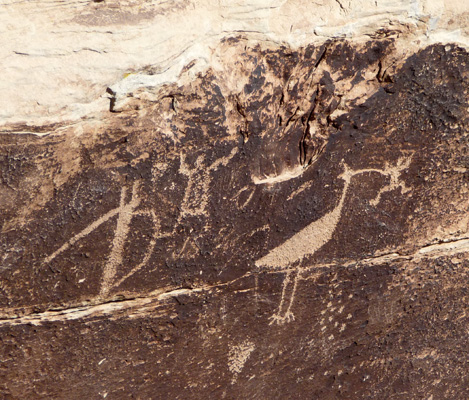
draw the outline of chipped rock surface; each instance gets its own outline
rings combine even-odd
[[[469,235],[469,7],[465,1],[271,1],[42,1],[3,1],[0,6],[2,80],[0,154],[0,397],[8,399],[159,398],[184,399],[463,399],[469,397],[467,372]]]

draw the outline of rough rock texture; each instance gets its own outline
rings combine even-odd
[[[145,52],[136,64],[133,84],[108,83],[106,110],[93,107],[93,117],[79,119],[64,108],[34,123],[41,111],[28,108],[36,96],[18,91],[26,103],[5,118],[0,147],[1,266],[0,271],[0,391],[2,398],[119,399],[129,398],[220,399],[458,399],[469,398],[468,363],[469,179],[469,54],[461,39],[435,44],[429,31],[461,23],[449,20],[457,15],[433,3],[416,3],[411,7],[437,9],[440,14],[402,22],[402,15],[385,24],[370,11],[368,24],[358,17],[352,39],[329,34],[293,44],[249,34],[267,11],[296,15],[298,33],[318,29],[297,7],[314,7],[304,2],[263,3],[224,6],[231,13],[225,24],[239,19],[243,32],[228,33],[211,47],[201,39],[210,55],[202,69],[198,62],[185,63],[172,80],[160,77],[161,64],[146,65]],[[121,23],[123,31],[156,23],[162,18],[190,13],[190,5],[159,4],[167,11],[155,14],[153,2],[122,2],[118,14],[109,2],[86,3],[95,11],[68,10],[68,23],[102,28]],[[356,15],[365,2],[334,2],[340,11],[329,19]],[[40,7],[66,7],[52,1],[36,4]],[[22,3],[10,3],[5,7],[27,7]],[[64,55],[64,70],[71,61]],[[79,81],[77,89],[89,93]],[[282,35],[280,22],[275,33]]]
[[[100,112],[109,109],[106,88],[110,86],[122,97],[139,86],[156,85],[176,81],[182,68],[191,62],[195,63],[193,71],[205,69],[214,63],[212,49],[226,36],[243,32],[263,41],[296,47],[323,42],[331,38],[355,38],[372,35],[384,28],[401,31],[412,27],[417,36],[404,42],[407,49],[437,42],[454,42],[469,46],[469,3],[465,0],[186,0],[27,0],[0,0],[0,61],[1,73],[0,122],[11,124],[26,123],[33,126],[59,122],[66,124],[82,116],[90,120],[101,120]],[[17,131],[28,132],[35,131],[26,126]]]

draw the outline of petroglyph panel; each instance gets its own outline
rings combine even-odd
[[[404,57],[395,31],[384,31],[360,41],[335,39],[294,48],[236,35],[222,40],[214,49],[220,62],[182,82],[140,87],[126,97],[126,107],[117,108],[111,97],[110,111],[99,121],[84,121],[79,127],[50,125],[46,135],[1,134],[0,330],[1,349],[0,394],[7,398],[212,398],[281,399],[310,398],[467,398],[467,295],[469,199],[468,156],[469,53],[455,44],[423,46]],[[144,10],[134,18],[149,18]]]

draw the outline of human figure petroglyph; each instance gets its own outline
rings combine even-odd
[[[141,202],[138,192],[140,186],[139,182],[135,182],[132,187],[132,191],[130,196],[130,200],[127,200],[127,188],[123,187],[121,191],[120,202],[118,207],[110,211],[89,225],[69,240],[57,250],[47,257],[43,263],[48,263],[67,250],[77,242],[84,238],[104,223],[117,215],[117,222],[111,249],[108,259],[103,269],[103,273],[101,283],[100,296],[106,296],[112,288],[118,286],[131,276],[137,272],[147,264],[151,257],[158,238],[165,236],[159,234],[159,222],[155,213],[153,210],[137,210]],[[129,272],[118,280],[115,279],[118,269],[122,264],[123,260],[124,247],[128,239],[131,221],[136,216],[141,216],[148,217],[152,221],[153,233],[142,261]]]
[[[330,241],[340,219],[352,177],[357,175],[376,172],[389,178],[389,183],[382,187],[374,199],[370,200],[370,204],[376,206],[380,201],[383,193],[400,188],[403,194],[410,190],[399,177],[403,170],[409,166],[411,159],[400,158],[394,166],[386,165],[384,169],[371,168],[356,170],[351,170],[344,162],[344,172],[338,177],[345,181],[341,196],[336,207],[331,211],[307,226],[263,257],[255,262],[257,267],[273,270],[287,267],[301,261],[304,257],[313,255],[328,242]],[[281,324],[295,319],[291,309],[296,293],[298,282],[307,268],[298,267],[289,269],[283,283],[281,299],[277,312],[271,318],[271,324],[275,322]]]
[[[188,177],[188,182],[181,205],[181,212],[178,218],[178,224],[183,218],[187,216],[205,215],[209,197],[208,192],[212,180],[211,176],[211,172],[215,170],[220,166],[226,166],[231,159],[237,154],[238,148],[234,147],[228,156],[219,158],[210,164],[206,165],[204,155],[198,156],[192,169],[186,162],[187,155],[181,153],[180,160],[180,165],[179,172]]]
[[[153,253],[157,239],[170,235],[170,233],[161,234],[159,220],[154,210],[150,209],[139,209],[141,202],[139,194],[140,182],[134,182],[130,196],[128,194],[128,188],[122,187],[119,206],[106,213],[70,239],[54,252],[44,259],[43,264],[49,263],[76,243],[87,236],[112,218],[117,217],[117,222],[110,252],[103,269],[100,292],[100,296],[106,296],[112,288],[117,287],[130,277],[147,265]],[[194,168],[190,168],[186,161],[186,156],[181,154],[180,165],[180,172],[188,177],[188,181],[181,207],[181,212],[178,218],[178,224],[187,215],[205,215],[208,199],[208,192],[211,181],[210,173],[220,166],[226,166],[238,151],[235,146],[227,156],[219,158],[206,166],[205,156],[200,156],[196,159]],[[141,262],[122,277],[116,279],[119,268],[122,267],[125,245],[128,241],[132,219],[137,216],[141,216],[151,219],[153,231],[145,253]]]

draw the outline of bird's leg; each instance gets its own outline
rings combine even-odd
[[[287,322],[293,321],[295,319],[293,314],[291,310],[292,305],[295,299],[296,292],[300,273],[296,270],[293,282],[293,286],[289,301],[288,307],[285,313],[284,318]]]
[[[276,313],[270,317],[271,321],[268,325],[272,325],[273,323],[282,324],[289,321],[294,320],[294,316],[291,310],[292,304],[294,300],[295,295],[298,281],[298,275],[297,271],[288,271],[283,283],[281,299]],[[292,280],[291,274],[295,275],[293,279],[293,286],[291,289],[291,294],[286,293],[288,289]],[[286,310],[284,313],[283,310],[288,301],[288,305]],[[288,295],[289,299],[285,299]]]

